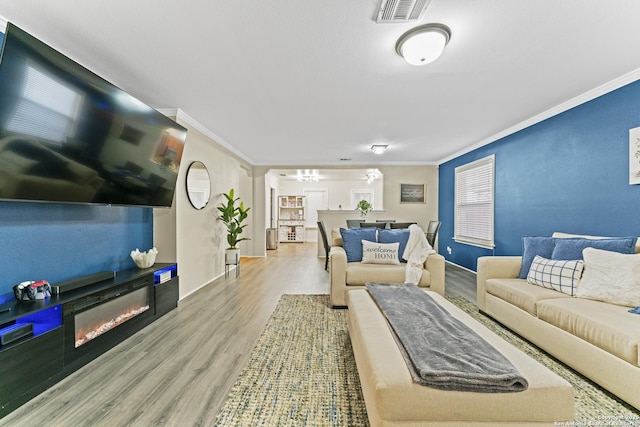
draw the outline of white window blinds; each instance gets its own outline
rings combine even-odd
[[[490,248],[494,248],[494,174],[495,156],[493,155],[456,168],[455,173],[455,230],[454,237],[455,241]]]

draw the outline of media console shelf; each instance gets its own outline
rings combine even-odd
[[[90,275],[87,284],[43,300],[15,302],[1,305],[0,309],[11,309],[0,313],[0,335],[6,343],[0,346],[0,418],[4,416],[146,326],[177,307],[178,289],[177,265],[159,263],[148,269],[132,268],[118,272],[111,278],[104,280],[104,276],[94,283],[95,275]]]

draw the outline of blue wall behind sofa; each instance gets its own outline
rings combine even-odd
[[[640,236],[640,185],[629,185],[629,129],[640,126],[640,81],[637,81],[442,164],[439,169],[439,219],[443,222],[439,234],[439,252],[454,263],[476,271],[478,256],[497,255],[518,255],[522,254],[521,237],[528,235],[548,236],[555,231],[583,234],[615,236]],[[458,243],[453,240],[454,228],[454,184],[456,167],[495,153],[495,250],[491,250]],[[451,247],[453,253],[447,254],[446,247]]]
[[[113,271],[135,266],[129,255],[132,249],[146,250],[153,246],[153,211],[149,208],[117,207],[0,201],[0,303],[13,299],[12,286],[20,281],[45,279],[52,283],[100,271]],[[4,36],[0,32],[0,45]]]

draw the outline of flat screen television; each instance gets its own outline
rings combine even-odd
[[[0,200],[61,202],[133,206],[169,207],[172,203],[186,136],[185,128],[17,27],[9,22],[4,38],[0,60]]]

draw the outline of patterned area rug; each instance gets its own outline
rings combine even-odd
[[[328,295],[283,295],[231,392],[216,421],[216,426],[368,426],[368,420],[347,328],[347,310],[334,310],[330,308]],[[640,426],[640,413],[596,386],[591,382],[478,312],[476,307],[461,297],[447,298],[506,340],[570,382],[575,388],[577,417],[571,425],[628,426]]]
[[[216,421],[217,426],[368,426],[366,411],[347,327],[347,310],[334,310],[329,307],[329,295],[283,295],[267,324],[238,380],[234,386]]]

